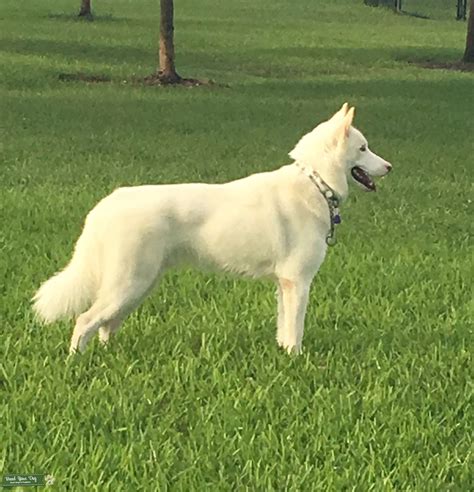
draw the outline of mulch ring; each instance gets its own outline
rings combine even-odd
[[[180,86],[189,87],[206,86],[210,86],[217,85],[214,81],[206,79],[201,80],[192,78],[180,78],[174,82],[167,82],[162,79],[156,74],[152,74],[140,79],[135,79],[134,82],[139,83],[150,86]]]
[[[212,80],[206,79],[182,78],[175,82],[171,83],[164,81],[156,74],[153,74],[146,77],[137,78],[137,77],[126,80],[122,80],[121,83],[125,84],[129,83],[138,85],[155,86],[181,86],[191,88],[201,86],[225,86],[222,84],[218,84]],[[112,78],[110,76],[98,74],[89,74],[81,72],[76,73],[61,73],[57,76],[59,80],[65,82],[75,82],[98,83],[108,83],[112,82]]]

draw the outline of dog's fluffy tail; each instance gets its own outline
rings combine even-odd
[[[87,255],[87,245],[83,234],[78,240],[73,257],[67,267],[43,283],[33,298],[33,307],[38,317],[46,324],[51,323],[63,317],[70,317],[82,313],[92,302],[95,296],[95,285],[92,266],[90,263],[92,257]]]

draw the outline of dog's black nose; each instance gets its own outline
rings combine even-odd
[[[386,164],[385,166],[387,170],[387,173],[391,171],[392,169],[392,165],[390,164]]]

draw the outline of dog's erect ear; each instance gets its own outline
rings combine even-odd
[[[346,140],[349,136],[351,126],[354,118],[355,112],[355,108],[353,107],[348,110],[346,115],[343,117],[342,121],[338,125],[335,133],[335,137],[338,142],[342,142]]]
[[[343,123],[345,135],[347,137],[349,136],[349,132],[351,125],[352,125],[355,114],[355,107],[352,107],[347,113],[344,118]]]
[[[332,121],[342,120],[346,115],[348,110],[349,106],[347,102],[345,102],[342,106],[340,110],[335,113],[330,119]]]

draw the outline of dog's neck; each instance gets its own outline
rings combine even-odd
[[[324,182],[333,192],[338,199],[342,202],[347,198],[348,192],[348,186],[347,177],[342,163],[331,160],[327,157],[323,157],[310,166],[307,164],[296,162],[297,166],[305,170],[305,172],[311,171],[317,173]]]

